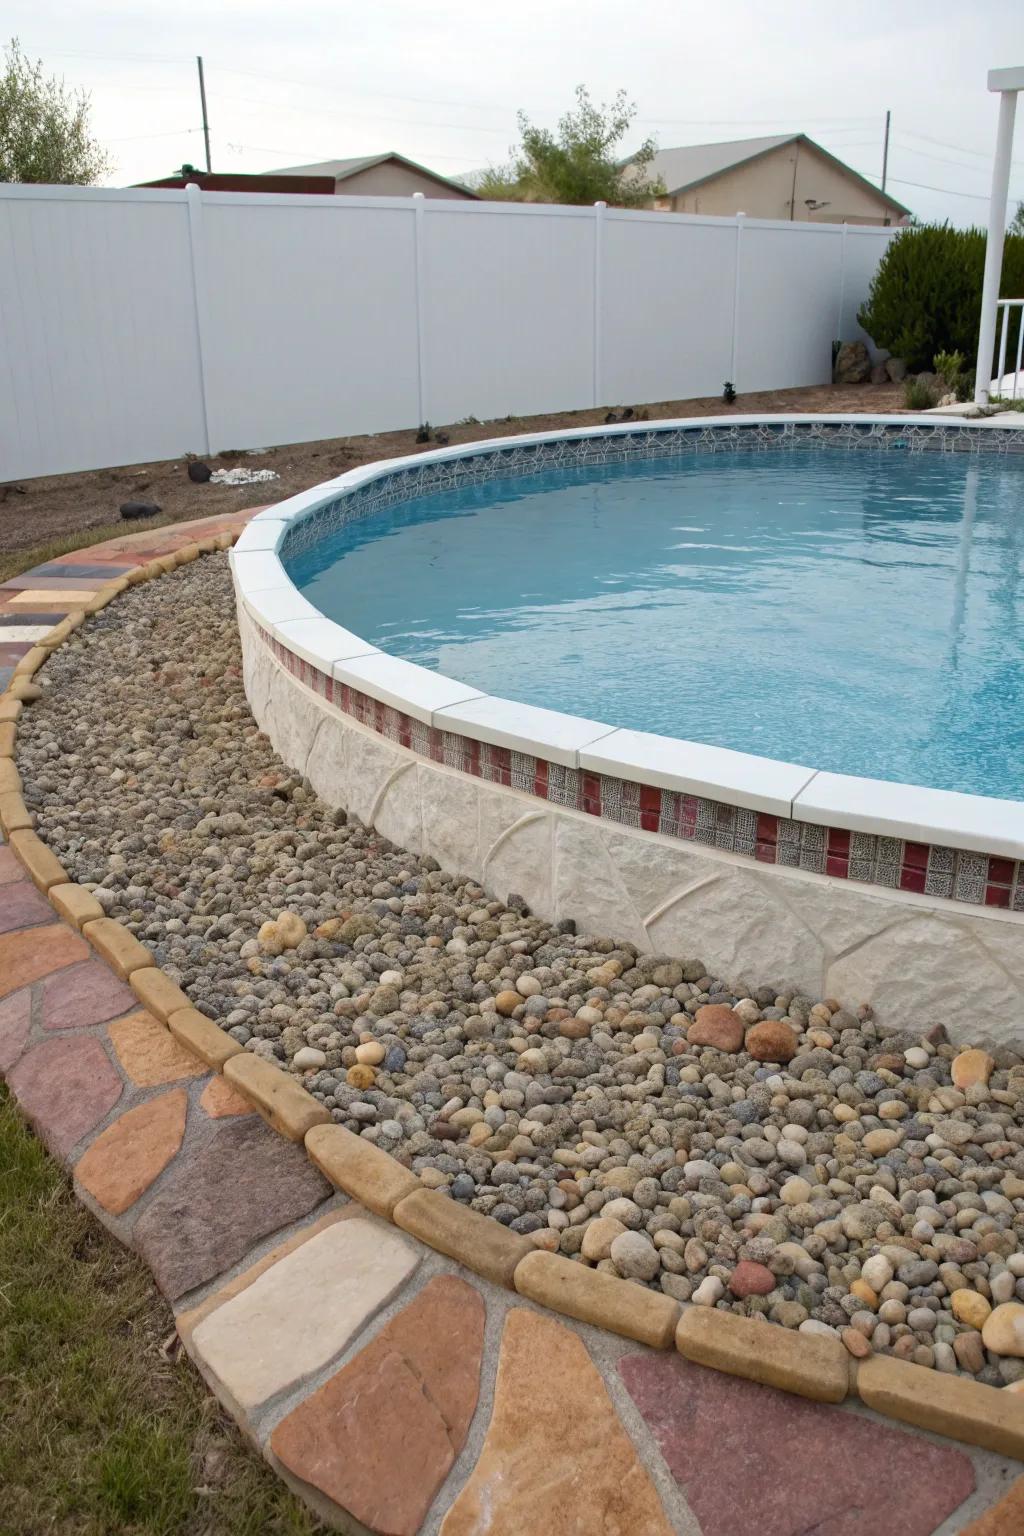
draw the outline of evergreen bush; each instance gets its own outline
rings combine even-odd
[[[971,360],[976,355],[985,251],[985,232],[980,229],[958,230],[948,224],[911,227],[900,232],[889,244],[870,287],[868,299],[857,319],[877,345],[904,359],[911,373],[931,369],[937,353],[958,351]],[[1006,236],[1000,296],[1024,298],[1024,236]],[[1011,368],[1016,355],[1017,319],[1011,315],[1007,364]],[[990,375],[994,376],[998,360],[999,327]]]

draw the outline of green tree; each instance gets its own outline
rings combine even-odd
[[[585,86],[576,88],[576,106],[562,117],[555,132],[532,125],[524,112],[517,114],[521,139],[506,167],[490,167],[475,189],[485,199],[587,205],[601,200],[618,207],[642,207],[665,191],[663,183],[646,175],[657,149],[654,141],[648,138],[628,160],[623,160],[617,149],[636,116],[636,107],[620,89],[613,102],[598,106],[592,102]]]
[[[1024,201],[1019,201],[1015,212],[1007,227],[1007,233],[1016,236],[1024,236]]]
[[[39,59],[34,64],[22,53],[18,40],[14,38],[5,50],[5,61],[0,77],[0,182],[19,182],[65,184],[92,184],[109,171],[111,162],[89,129],[89,98],[86,92],[71,92],[60,79],[45,76]]]

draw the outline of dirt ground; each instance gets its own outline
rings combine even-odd
[[[130,499],[156,502],[171,521],[209,516],[277,501],[364,463],[426,450],[436,444],[416,445],[414,429],[280,446],[258,454],[227,451],[210,460],[211,468],[272,468],[281,477],[277,481],[240,487],[195,484],[187,476],[187,458],[32,479],[0,487],[0,554],[10,554],[117,520],[121,503]],[[902,385],[825,386],[744,394],[730,407],[718,397],[665,402],[642,407],[651,420],[683,416],[772,412],[821,412],[852,413],[892,412],[902,409]],[[606,408],[457,425],[439,428],[454,444],[521,432],[596,425],[605,421]],[[125,524],[135,531],[145,523]]]

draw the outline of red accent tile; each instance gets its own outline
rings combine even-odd
[[[536,763],[533,792],[538,797],[547,799],[549,779],[549,766],[546,760],[538,759]]]
[[[928,845],[907,841],[904,845],[904,853],[902,861],[903,866],[919,870],[927,870],[929,851]]]
[[[1013,860],[1005,858],[991,857],[988,864],[988,882],[996,884],[1009,886],[1013,884],[1015,864]]]
[[[904,891],[923,893],[925,889],[926,878],[927,874],[926,868],[911,867],[903,865],[900,875],[899,888]]]
[[[600,780],[597,775],[584,773],[582,776],[582,790],[585,798],[595,799],[599,802],[601,797],[600,784]]]
[[[641,810],[640,815],[640,824],[642,829],[655,832],[659,830],[660,817],[658,811],[648,810]]]
[[[777,843],[778,831],[778,817],[772,814],[764,813],[758,813],[756,835],[758,843],[771,844]]]
[[[480,741],[470,738],[468,742],[468,758],[467,771],[478,778],[481,774],[481,758]]]
[[[777,846],[774,842],[769,843],[758,841],[756,845],[755,856],[758,861],[773,864],[776,862],[777,852]]]
[[[434,762],[442,763],[444,759],[443,744],[441,731],[431,726],[429,735],[430,757]]]
[[[1007,887],[989,885],[986,887],[984,905],[992,907],[1008,908],[1010,904],[1011,890]]]
[[[836,877],[846,879],[849,875],[849,862],[846,856],[830,856],[826,857],[826,874]]]
[[[828,829],[827,836],[827,852],[829,856],[844,858],[848,858],[850,847],[850,832],[842,829]]]
[[[661,790],[652,786],[640,785],[640,808],[642,812],[653,812],[660,817],[661,803]]]

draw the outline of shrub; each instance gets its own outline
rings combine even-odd
[[[935,372],[940,375],[951,388],[954,381],[963,370],[965,359],[964,354],[958,351],[952,352],[943,351],[935,354],[932,365]]]
[[[904,229],[890,242],[873,279],[867,302],[858,314],[859,322],[876,343],[905,360],[910,372],[918,372],[938,363],[938,354],[959,352],[967,359],[976,355],[986,237],[982,229],[957,230],[944,223]],[[1005,241],[1001,293],[1009,297],[1024,296],[1024,237],[1010,235]],[[1011,319],[1009,357],[1016,356],[1016,322]],[[992,367],[994,375],[998,357],[998,332]]]
[[[928,410],[937,405],[939,397],[938,392],[932,383],[923,378],[907,378],[904,389],[904,403],[908,409],[918,411]]]

